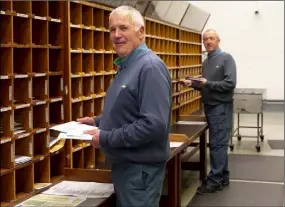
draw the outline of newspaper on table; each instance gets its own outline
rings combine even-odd
[[[47,190],[43,192],[43,194],[58,195],[75,196],[93,198],[107,198],[113,194],[114,193],[114,189],[113,184],[109,183],[86,182],[73,181],[63,181],[53,186]]]
[[[61,139],[68,139],[87,140],[92,140],[92,135],[86,134],[83,132],[89,130],[97,129],[97,127],[85,124],[80,123],[78,122],[73,121],[57,125],[50,128],[50,129],[56,131],[57,133],[57,134],[53,136],[60,138]]]
[[[18,205],[15,206],[18,207],[22,207],[20,206],[29,207],[41,207],[46,206],[44,207],[51,206],[58,206],[56,207],[64,206],[73,207],[77,206],[87,199],[85,198],[87,197],[78,197],[70,196],[54,195],[42,194],[38,194],[26,200]]]

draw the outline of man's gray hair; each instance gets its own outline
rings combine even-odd
[[[130,19],[134,25],[136,30],[139,30],[142,26],[145,27],[144,20],[140,12],[134,8],[129,6],[125,6],[124,4],[124,6],[120,6],[116,8],[110,13],[110,17],[109,18],[113,15],[117,15],[128,16],[130,17]]]
[[[212,32],[215,33],[216,36],[219,41],[220,41],[220,37],[216,30],[214,29],[206,29],[208,30],[204,31],[204,34],[208,32]]]

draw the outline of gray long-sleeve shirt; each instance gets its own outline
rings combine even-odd
[[[218,49],[216,51],[208,55],[208,58],[203,62],[202,69],[202,75],[207,81],[204,87],[202,87],[198,83],[192,82],[192,86],[194,89],[202,91],[202,99],[204,104],[211,105],[215,105],[226,102],[232,102],[234,90],[236,86],[236,66],[235,62],[233,58],[230,54],[224,52]]]

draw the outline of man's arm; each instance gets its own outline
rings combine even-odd
[[[98,127],[99,127],[101,116],[101,115],[97,116],[96,116],[93,118],[95,122],[95,126]]]
[[[192,81],[191,84],[191,86],[193,89],[201,91],[202,89],[202,85],[194,81]]]
[[[139,100],[138,100],[140,107],[139,116],[138,120],[131,124],[127,124],[120,128],[109,131],[100,130],[99,140],[100,144],[103,148],[135,147],[145,144],[156,139],[158,140],[164,138],[168,132],[168,127],[169,116],[171,109],[171,83],[164,73],[166,69],[159,65],[160,63],[156,64],[150,64],[144,68],[140,77],[139,90]]]
[[[225,60],[224,66],[224,70],[225,76],[224,80],[220,81],[207,81],[205,85],[205,87],[207,87],[211,90],[219,91],[220,92],[224,92],[232,90],[236,87],[236,66],[235,62],[233,58],[230,54],[228,54]]]

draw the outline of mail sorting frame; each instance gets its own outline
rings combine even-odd
[[[232,152],[234,148],[232,137],[237,137],[238,141],[240,141],[242,137],[255,138],[257,138],[257,143],[255,147],[256,147],[257,152],[260,152],[261,148],[260,147],[260,139],[263,143],[264,138],[263,129],[263,118],[264,98],[265,90],[263,89],[238,88],[237,88],[234,93],[233,111],[232,132],[230,142],[230,148]],[[240,115],[243,115],[241,114],[246,115],[244,114],[250,115],[254,114],[257,115],[257,125],[255,126],[248,126],[240,125]],[[240,132],[240,128],[244,128],[257,129],[257,134],[256,136],[246,135],[242,135]],[[237,115],[237,126],[238,127],[234,128],[234,116],[235,112]]]

